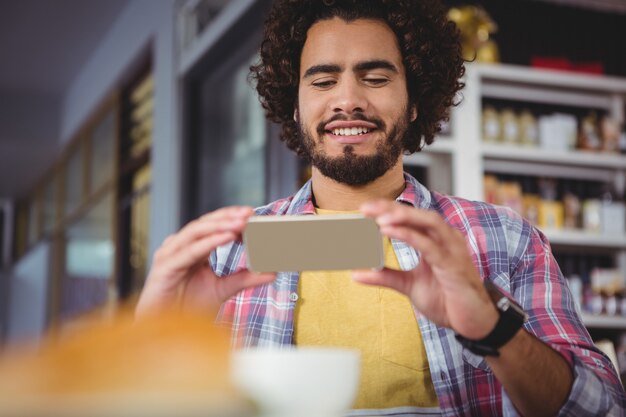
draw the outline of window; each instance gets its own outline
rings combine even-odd
[[[81,140],[70,152],[65,166],[64,183],[64,218],[67,218],[75,212],[83,200],[84,182],[85,175],[84,168],[84,162],[83,143]]]
[[[93,193],[98,190],[110,182],[113,178],[116,166],[116,140],[118,127],[117,124],[117,107],[113,107],[106,112],[102,120],[95,127],[91,136],[90,151],[90,189]]]
[[[114,262],[115,250],[113,234],[115,221],[114,200],[116,193],[115,169],[117,165],[117,158],[119,99],[114,93],[101,107],[70,142],[62,157],[49,170],[29,195],[19,202],[15,222],[15,257],[20,257],[41,240],[49,240],[52,246],[50,264],[52,268],[50,287],[50,322],[65,321],[101,305],[114,297]]]
[[[62,283],[61,320],[67,320],[102,305],[115,296],[111,288],[114,288],[113,274],[115,249],[113,241],[113,193],[109,191],[89,208],[83,216],[68,227],[65,234],[65,265]]]
[[[226,205],[243,204],[257,206],[264,204],[266,196],[266,156],[267,124],[255,90],[246,82],[250,64],[256,60],[256,53],[241,62],[235,54],[234,59],[224,62],[223,66],[206,80],[202,89],[205,120],[200,129],[200,141],[198,145],[201,150],[203,158],[200,168],[200,177],[210,182],[202,196],[202,205],[206,211]]]
[[[296,157],[278,139],[278,127],[268,123],[254,87],[248,80],[249,68],[258,58],[263,18],[269,7],[270,1],[257,1],[238,20],[204,55],[187,74],[184,87],[185,159],[183,176],[186,189],[183,196],[183,224],[205,213],[227,205],[240,204],[259,206],[274,198],[283,197],[295,191],[298,181],[298,166]]]
[[[125,298],[141,290],[148,271],[148,252],[151,172],[150,153],[152,142],[154,95],[154,80],[148,62],[137,77],[124,88],[122,95],[120,158],[120,173],[118,185],[118,263],[118,290],[121,298]]]
[[[58,220],[58,198],[57,198],[59,191],[58,177],[54,174],[44,186],[43,191],[42,209],[43,221],[43,232],[48,233],[52,232],[56,225]]]
[[[31,198],[28,202],[27,238],[27,246],[33,246],[39,239],[41,234],[40,231],[40,203],[39,192],[35,190],[35,192]]]

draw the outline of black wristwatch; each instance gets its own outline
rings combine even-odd
[[[485,337],[479,340],[471,340],[457,334],[455,337],[462,345],[473,353],[480,356],[499,356],[498,349],[508,342],[520,329],[528,317],[522,308],[513,300],[506,295],[495,285],[489,281],[485,281],[484,285],[500,316],[495,328]]]

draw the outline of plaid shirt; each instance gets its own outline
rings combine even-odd
[[[625,416],[626,396],[610,360],[596,348],[576,311],[574,301],[543,234],[510,209],[448,196],[429,191],[409,175],[405,174],[406,187],[396,201],[439,213],[449,225],[463,232],[475,264],[483,280],[490,280],[513,296],[530,316],[524,328],[564,356],[573,369],[574,383],[568,399],[558,416]],[[456,341],[452,330],[437,326],[416,312],[442,414],[446,416],[469,416],[518,415],[503,388],[482,358],[465,349]],[[289,345],[293,343],[294,323],[294,308],[297,302],[298,272],[279,273],[274,283],[242,291],[222,306],[217,322],[231,326],[234,345],[238,347]],[[256,209],[257,215],[315,215],[310,180],[295,195]],[[211,258],[211,264],[219,276],[225,276],[246,268],[245,252],[239,242],[218,248]],[[391,240],[402,270],[410,270],[418,264],[418,254],[402,241]]]

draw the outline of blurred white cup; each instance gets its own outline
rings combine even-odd
[[[297,348],[256,348],[234,352],[232,359],[232,376],[234,384],[246,395],[259,406],[263,415],[275,417],[338,417],[344,415],[351,407],[355,399],[359,383],[360,369],[360,356],[357,351],[345,349],[323,348]]]

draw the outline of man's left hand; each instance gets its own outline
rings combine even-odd
[[[354,280],[361,283],[389,287],[407,295],[418,311],[436,324],[450,328],[459,334],[469,339],[478,340],[490,333],[498,319],[498,313],[483,286],[482,281],[469,253],[464,236],[460,231],[449,226],[437,212],[419,209],[394,202],[382,200],[364,204],[360,209],[364,215],[375,218],[383,235],[406,242],[420,254],[420,263],[415,269],[408,271],[399,271],[386,268],[380,271],[353,271]]]

